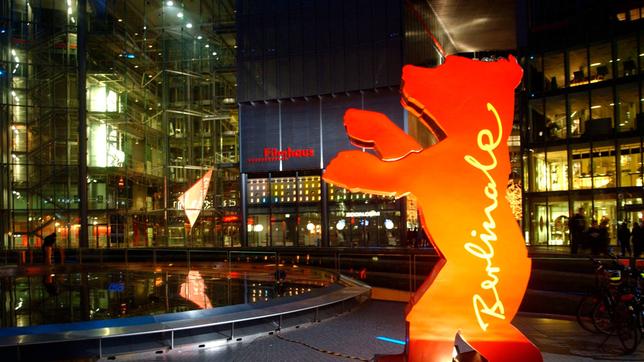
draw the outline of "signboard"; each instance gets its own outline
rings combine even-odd
[[[124,283],[122,282],[112,282],[108,284],[108,286],[107,290],[111,292],[123,292],[125,288]]]
[[[398,103],[400,95],[397,89],[384,88],[372,91],[346,93],[317,97],[301,98],[276,102],[255,102],[251,104],[241,103],[240,108],[240,122],[241,172],[248,173],[311,170],[321,170],[340,151],[353,148],[346,138],[342,118],[346,108],[362,108],[374,110],[385,114],[396,124],[403,128],[404,114]]]
[[[272,162],[287,161],[293,158],[313,158],[315,155],[315,151],[313,148],[295,149],[288,147],[286,149],[282,150],[275,148],[269,148],[264,148],[262,157],[252,157],[247,160],[248,163],[263,163]]]
[[[344,122],[348,137],[354,145],[373,149],[378,156],[357,150],[340,152],[330,163],[323,176],[326,181],[354,191],[399,197],[412,194],[416,197],[422,226],[441,258],[428,278],[415,294],[407,312],[408,330],[407,359],[411,361],[451,361],[455,350],[455,338],[457,334],[489,361],[543,361],[540,352],[526,337],[511,324],[521,302],[530,276],[531,264],[520,229],[504,196],[510,170],[507,142],[513,123],[514,90],[520,81],[523,72],[513,57],[495,62],[483,62],[449,55],[444,64],[432,69],[410,66],[403,67],[402,105],[424,122],[439,142],[424,149],[381,113],[352,109],[345,111]]]
[[[179,204],[179,208],[183,208],[189,220],[191,228],[193,226],[203,207],[204,201],[207,194],[213,170],[211,169],[200,179],[182,195],[178,198]]]

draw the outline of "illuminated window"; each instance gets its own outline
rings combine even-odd
[[[640,10],[639,8],[635,8],[630,10],[630,19],[631,21],[640,19]]]
[[[113,91],[109,89],[103,85],[96,85],[94,86],[90,86],[88,92],[89,101],[88,104],[88,110],[91,112],[119,112],[118,101],[118,95]]]

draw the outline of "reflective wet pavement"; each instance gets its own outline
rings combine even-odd
[[[107,357],[102,360],[139,361],[143,360],[150,361],[339,361],[348,359],[331,353],[337,353],[370,361],[375,355],[402,353],[404,346],[376,338],[387,337],[396,340],[404,340],[405,334],[404,312],[405,304],[397,302],[369,301],[353,311],[319,323],[310,324],[297,329],[284,330],[279,334],[287,339],[280,338],[274,334],[224,345],[211,347],[207,343],[184,345],[170,351],[166,350]],[[574,319],[564,319],[559,317],[528,314],[520,314],[513,322],[541,349],[545,362],[613,360],[626,361],[644,361],[644,342],[636,353],[625,356],[620,354],[620,344],[616,337],[607,338],[602,335],[595,335],[580,328]]]

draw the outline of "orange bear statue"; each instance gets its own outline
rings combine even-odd
[[[428,278],[414,295],[407,312],[408,332],[407,357],[408,361],[452,361],[456,333],[489,361],[537,362],[543,360],[539,350],[511,324],[525,293],[531,270],[531,262],[519,227],[505,198],[505,190],[510,172],[510,166],[507,140],[512,128],[514,112],[514,91],[521,79],[522,70],[513,57],[487,62],[473,60],[456,56],[448,56],[443,64],[435,68],[403,67],[402,105],[424,123],[438,141],[425,149],[381,113],[352,109],[346,111],[344,119],[347,134],[355,146],[373,149],[373,153],[356,150],[340,152],[329,164],[322,177],[328,182],[355,191],[400,197],[410,194],[415,196],[421,211],[422,226],[441,258]]]

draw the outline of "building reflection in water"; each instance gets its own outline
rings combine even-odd
[[[206,287],[205,286],[204,280],[199,271],[192,270],[187,274],[185,283],[181,283],[179,295],[184,298],[194,303],[198,306],[203,309],[212,308],[211,302],[209,298],[205,292]]]

